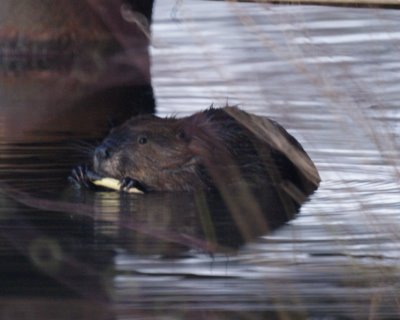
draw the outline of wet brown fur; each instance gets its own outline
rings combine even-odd
[[[93,169],[99,174],[119,179],[128,177],[142,183],[151,190],[160,191],[190,191],[202,188],[213,188],[243,181],[251,186],[260,188],[266,183],[278,185],[288,183],[307,195],[316,189],[319,179],[316,169],[317,181],[310,181],[297,164],[282,150],[267,139],[260,138],[248,128],[252,120],[244,125],[231,115],[250,116],[245,112],[233,107],[226,107],[218,109],[211,108],[184,118],[161,118],[154,116],[142,116],[133,118],[111,131],[100,146],[108,150],[109,156],[106,160],[94,157]],[[314,168],[312,162],[298,142],[276,123],[270,120],[263,118],[277,135],[294,149]],[[252,115],[253,119],[260,118]]]

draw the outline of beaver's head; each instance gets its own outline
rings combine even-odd
[[[118,179],[129,177],[142,183],[153,190],[192,190],[199,187],[202,182],[198,175],[200,160],[190,148],[191,138],[187,136],[181,124],[181,120],[173,118],[161,118],[154,116],[141,116],[129,120],[121,126],[114,129],[95,150],[93,157],[93,170],[101,175]]]

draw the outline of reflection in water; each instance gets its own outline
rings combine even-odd
[[[47,188],[45,180],[36,179],[34,185],[37,190],[19,191],[25,187],[21,186],[16,189],[5,184],[2,185],[0,235],[4,262],[1,267],[1,280],[7,290],[2,291],[2,297],[56,297],[66,299],[66,305],[78,297],[88,300],[89,304],[104,301],[103,306],[105,313],[115,294],[112,282],[127,273],[114,267],[115,253],[120,252],[118,256],[158,257],[160,263],[179,259],[195,259],[199,253],[210,255],[204,262],[212,264],[213,256],[221,254],[231,256],[244,244],[280,226],[295,215],[298,208],[288,196],[284,203],[274,187],[263,192],[258,199],[265,215],[254,220],[246,211],[241,217],[232,215],[221,198],[217,194],[197,193],[157,193],[145,195],[123,194],[112,192],[97,192],[67,188],[59,195]],[[144,297],[142,291],[129,290],[130,293]],[[146,272],[130,270],[129,274],[137,272],[145,276]],[[6,310],[15,310],[8,303]],[[74,306],[79,311],[80,304]]]
[[[108,193],[96,193],[95,203],[100,205],[97,210],[96,219],[114,222],[106,228],[106,233],[121,238],[121,244],[129,244],[127,250],[135,254],[170,256],[186,255],[189,249],[207,253],[232,252],[245,243],[277,228],[293,217],[296,212],[296,206],[281,201],[272,187],[270,191],[259,198],[259,205],[263,207],[264,216],[260,217],[252,217],[249,212],[243,211],[242,216],[235,216],[227,209],[226,204],[218,195],[205,193],[184,193],[180,194],[168,193],[159,193],[142,196],[129,195],[112,199]],[[289,205],[291,211],[287,210]],[[253,207],[249,204],[249,209]]]
[[[294,217],[300,206],[288,196],[284,198],[272,185],[254,193],[253,194],[261,211],[251,212],[254,204],[250,203],[241,205],[244,209],[240,216],[231,212],[227,204],[218,194],[199,191],[195,193],[152,193],[145,195],[125,194],[75,189],[70,187],[62,193],[63,198],[59,199],[55,194],[51,195],[45,187],[41,188],[41,181],[37,180],[35,185],[40,191],[21,191],[4,184],[2,186],[2,193],[7,199],[11,199],[30,208],[39,210],[37,214],[43,211],[54,212],[55,221],[57,216],[55,213],[59,211],[61,219],[65,214],[73,214],[73,217],[89,219],[96,227],[94,232],[107,235],[122,245],[129,244],[129,251],[148,255],[155,254],[168,256],[191,249],[212,253],[223,252],[228,252],[238,248],[245,243],[275,229]],[[258,212],[262,212],[262,216],[255,216]],[[16,220],[25,220],[22,216]]]
[[[108,304],[112,283],[112,266],[114,251],[107,243],[106,238],[95,234],[92,221],[86,218],[53,212],[33,209],[2,197],[1,202],[2,208],[1,212],[0,231],[1,251],[2,262],[0,268],[0,280],[2,287],[0,295],[0,318],[5,319],[40,319],[69,318],[86,319],[86,313],[95,314],[100,318],[109,318],[110,314]]]
[[[101,237],[94,237],[93,225],[90,220],[49,212],[37,211],[19,206],[14,206],[14,215],[2,219],[1,226],[2,247],[5,251],[4,260],[1,266],[1,276],[3,288],[2,295],[7,296],[36,296],[83,297],[94,300],[105,300],[108,294],[105,290],[107,271],[111,264],[113,255],[113,251]],[[18,283],[24,286],[15,285]]]

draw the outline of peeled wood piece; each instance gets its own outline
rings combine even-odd
[[[88,176],[94,185],[118,191],[122,191],[130,193],[134,193],[143,194],[143,191],[133,187],[128,189],[121,189],[121,184],[119,180],[113,178],[107,177],[100,177],[97,175],[93,173],[89,173]]]

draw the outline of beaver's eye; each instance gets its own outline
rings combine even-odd
[[[185,132],[185,131],[182,130],[177,133],[177,138],[180,140],[187,142],[189,142],[189,138]]]
[[[178,138],[182,140],[186,139],[186,135],[184,131],[179,131],[177,135]]]
[[[147,137],[143,136],[139,136],[138,141],[139,144],[143,144],[147,143]]]

